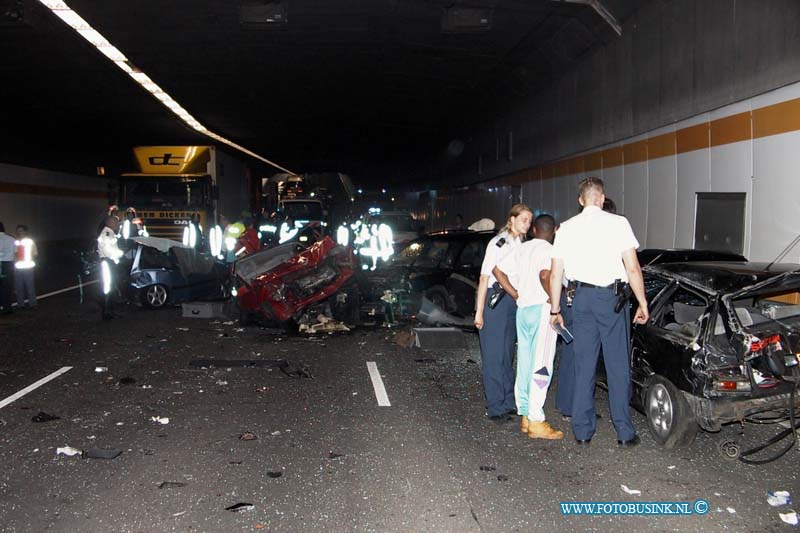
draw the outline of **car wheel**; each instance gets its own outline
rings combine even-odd
[[[425,297],[438,307],[445,311],[449,311],[449,296],[447,290],[441,286],[435,286],[428,289],[424,292]]]
[[[168,300],[168,296],[169,296],[167,288],[161,284],[147,286],[142,296],[142,300],[144,305],[149,308],[160,308],[165,306]]]
[[[698,426],[688,404],[682,393],[669,381],[659,376],[652,376],[645,397],[645,412],[647,417],[649,431],[657,443],[667,448],[674,448],[686,446],[692,443],[697,433]]]

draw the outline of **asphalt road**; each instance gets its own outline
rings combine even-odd
[[[757,467],[724,460],[716,450],[719,439],[730,437],[754,443],[775,433],[775,427],[747,427],[743,438],[731,426],[718,435],[701,433],[691,447],[673,451],[660,449],[648,434],[641,414],[634,419],[643,441],[637,448],[618,450],[603,390],[596,392],[601,419],[591,448],[579,448],[570,437],[567,424],[547,405],[550,422],[569,433],[563,441],[534,441],[520,434],[516,422],[498,426],[484,417],[479,361],[466,347],[431,351],[396,346],[392,329],[369,329],[313,338],[284,336],[220,321],[182,318],[179,308],[155,312],[127,307],[123,319],[103,323],[94,304],[78,304],[75,292],[43,300],[38,311],[19,312],[0,320],[0,401],[64,367],[73,368],[0,409],[0,531],[424,531],[701,530],[768,531],[791,530],[777,515],[793,507],[772,508],[766,503],[767,491],[787,490],[800,500],[797,449],[775,463]],[[559,502],[693,502],[707,499],[710,512],[685,516],[564,516]],[[57,455],[56,449],[68,445],[79,449],[118,448],[123,453],[112,461]],[[366,363],[375,362],[391,406],[379,406]],[[252,360],[264,366],[202,367],[189,364],[198,359]],[[42,410],[61,419],[35,424],[31,418]],[[253,505],[236,513],[225,509],[241,502]],[[169,417],[167,425],[152,421],[152,417]],[[628,495],[620,486],[642,492]],[[241,440],[247,431],[258,438]]]

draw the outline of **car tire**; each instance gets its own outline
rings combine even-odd
[[[681,392],[668,380],[655,374],[650,380],[644,399],[644,409],[648,424],[648,428],[655,441],[666,448],[671,449],[687,446],[693,442],[698,430],[698,425],[688,403]]]
[[[427,289],[424,293],[425,297],[433,303],[448,313],[450,308],[449,301],[449,295],[447,291],[443,286],[438,285]]]
[[[169,291],[165,285],[161,284],[154,284],[144,288],[141,297],[143,305],[148,308],[152,309],[163,308],[167,303],[169,299]]]

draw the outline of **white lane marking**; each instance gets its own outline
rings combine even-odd
[[[84,283],[65,288],[41,295],[36,295],[37,299],[42,299],[59,294],[70,291],[93,284],[99,282],[99,280],[94,280]],[[12,307],[16,307],[17,303],[16,302],[12,304]]]
[[[66,366],[51,374],[41,379],[27,387],[8,397],[1,401],[0,402],[0,408],[2,408],[48,382],[71,370],[74,367]]]
[[[391,406],[383,382],[375,362],[367,362],[367,366],[370,376],[376,397],[379,406]]]

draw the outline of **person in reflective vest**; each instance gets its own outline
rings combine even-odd
[[[16,249],[15,262],[15,287],[18,309],[24,308],[25,301],[27,298],[27,307],[31,309],[35,309],[37,305],[37,301],[34,280],[34,275],[35,259],[38,255],[38,250],[35,243],[28,235],[28,228],[24,225],[18,225],[16,229],[17,240],[15,242]]]
[[[260,250],[261,245],[257,230],[255,228],[255,220],[251,217],[245,218],[246,229],[239,239],[239,246],[236,252],[237,257],[242,255],[240,254],[252,254]],[[244,252],[241,251],[243,248]]]
[[[246,229],[243,223],[238,221],[227,226],[224,231],[223,248],[226,255],[226,262],[231,263],[235,261],[236,257],[235,257],[240,237],[244,235]]]
[[[107,216],[104,221],[104,226],[97,239],[98,245],[97,249],[101,262],[101,285],[103,296],[103,309],[102,318],[105,320],[117,317],[113,312],[113,306],[112,293],[117,281],[119,270],[117,266],[123,256],[123,252],[118,245],[117,233],[119,226],[119,221],[114,216]]]
[[[202,225],[200,223],[200,219],[199,214],[193,213],[188,224],[184,229],[182,241],[184,245],[197,250],[204,248],[204,238]]]
[[[145,226],[143,220],[137,216],[137,213],[134,207],[127,207],[125,214],[125,218],[122,223],[122,227],[120,235],[123,239],[128,239],[139,236],[144,237],[149,236]]]

